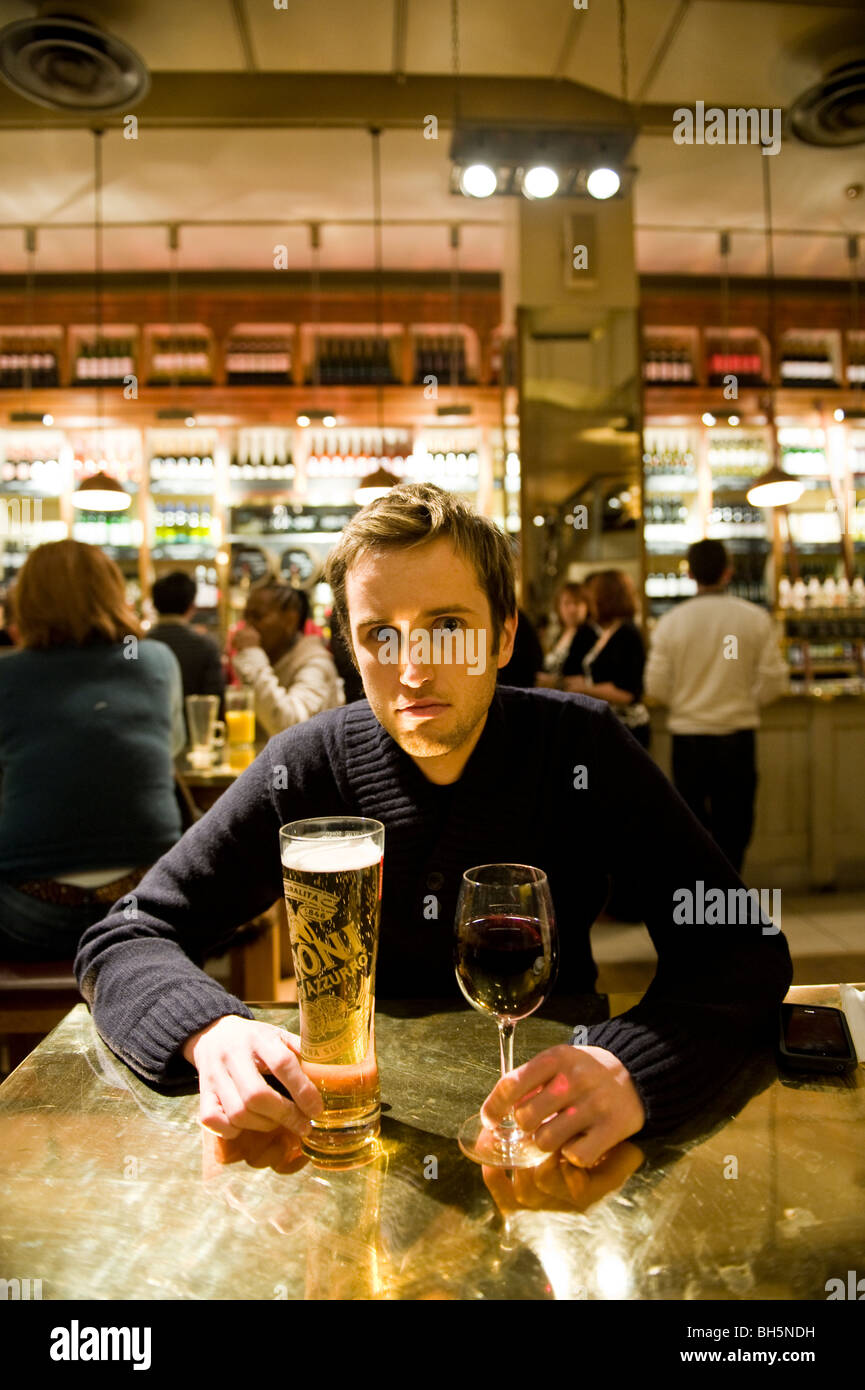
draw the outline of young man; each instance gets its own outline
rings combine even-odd
[[[675,787],[739,873],[752,835],[756,786],[755,731],[760,723],[760,707],[777,699],[788,687],[790,677],[766,610],[724,592],[733,574],[724,545],[715,539],[693,543],[688,552],[689,571],[697,583],[697,595],[663,616],[654,631],[644,679],[646,695],[669,707],[668,727],[672,735],[672,770]]]
[[[636,882],[659,960],[656,977],[640,1004],[625,1015],[589,1028],[585,1045],[549,1048],[499,1082],[485,1104],[488,1120],[516,1105],[516,1118],[548,1150],[589,1166],[623,1138],[665,1133],[703,1106],[759,1043],[769,1040],[793,972],[786,944],[776,928],[683,926],[674,906],[684,891],[741,889],[741,882],[662,774],[603,703],[558,692],[496,688],[496,672],[511,655],[517,618],[512,563],[506,537],[456,497],[429,485],[400,486],[359,513],[343,533],[329,563],[329,580],[368,698],[278,735],[213,808],[143,879],[131,909],[120,904],[83,938],[75,969],[98,1028],[111,1048],[139,1074],[161,1084],[199,1072],[202,1123],[229,1138],[242,1129],[302,1128],[321,1103],[298,1063],[296,1037],[250,1018],[249,1010],[191,963],[211,945],[273,902],[282,891],[277,829],[296,818],[332,814],[373,816],[386,826],[377,998],[453,997],[452,926],[461,874],[472,865],[494,862],[532,863],[547,872],[559,923],[561,993],[590,993],[596,977],[588,933],[614,879]],[[282,1098],[263,1078],[267,1070],[278,1076],[294,1099]]]
[[[342,686],[332,657],[319,637],[302,634],[309,603],[304,593],[287,584],[267,583],[254,588],[249,594],[244,615],[246,625],[235,635],[232,662],[236,673],[253,689],[256,718],[270,736],[309,719],[323,711],[336,708],[344,703]]]

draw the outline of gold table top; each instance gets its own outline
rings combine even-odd
[[[756,1057],[693,1132],[642,1145],[622,1144],[596,1170],[556,1176],[485,1174],[461,1154],[454,1136],[497,1079],[495,1024],[459,1003],[419,1017],[416,1005],[378,1007],[376,1037],[385,1107],[379,1153],[367,1166],[340,1172],[283,1163],[258,1135],[243,1156],[198,1126],[196,1091],[172,1095],[144,1084],[101,1043],[84,1004],[75,1007],[0,1088],[0,1276],[42,1280],[43,1299],[746,1299],[826,1299],[825,1282],[861,1267],[865,1238],[865,1076],[861,1064],[851,1077],[780,1076],[771,1056]],[[534,1017],[517,1026],[516,1061],[570,1036],[567,1023]],[[787,998],[839,1006],[838,987],[794,987]],[[260,1004],[256,1016],[295,1028],[296,1009]],[[638,995],[610,997],[613,1015],[631,1006]]]

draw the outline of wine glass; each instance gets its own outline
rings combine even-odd
[[[513,1038],[516,1022],[532,1014],[549,994],[556,977],[558,946],[553,905],[546,874],[530,865],[492,864],[471,868],[464,873],[456,911],[454,957],[458,985],[469,1003],[479,1011],[494,1015],[498,1024],[502,1076],[513,1069]],[[512,1113],[493,1128],[484,1124],[478,1112],[465,1121],[459,1133],[460,1148],[471,1159],[485,1165],[509,1168],[531,1168],[549,1158],[517,1125]]]

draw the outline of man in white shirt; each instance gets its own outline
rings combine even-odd
[[[244,614],[246,626],[235,635],[232,665],[242,680],[253,689],[256,719],[270,737],[321,712],[344,705],[343,683],[339,677],[332,657],[319,637],[303,635],[307,609],[307,595],[287,584],[270,583],[259,586],[250,592]]]
[[[758,606],[724,593],[733,573],[724,545],[715,539],[694,543],[688,550],[689,571],[697,584],[697,596],[662,616],[655,629],[645,671],[644,684],[647,697],[668,706],[668,727],[672,735],[672,768],[675,787],[739,873],[752,832],[756,786],[755,732],[760,722],[759,709],[780,697],[788,687],[788,670],[777,643],[769,614]]]

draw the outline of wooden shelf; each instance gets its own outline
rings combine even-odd
[[[63,428],[71,421],[96,424],[100,396],[103,422],[109,427],[159,427],[183,429],[184,420],[158,420],[158,411],[169,408],[189,409],[202,429],[215,425],[294,425],[296,414],[304,408],[327,409],[338,418],[335,428],[376,427],[379,422],[379,390],[381,394],[381,422],[384,427],[447,428],[495,427],[501,424],[501,390],[496,386],[442,387],[437,400],[426,399],[423,386],[359,386],[303,387],[199,386],[187,387],[141,386],[138,398],[127,400],[121,387],[48,389],[27,393],[27,410],[54,415],[54,428]],[[0,391],[0,425],[10,427],[10,414],[23,408],[22,391]],[[473,405],[472,416],[437,417],[436,407],[449,404],[456,394],[457,401]],[[516,411],[516,388],[508,388],[507,413]],[[318,421],[312,428],[323,428]]]

